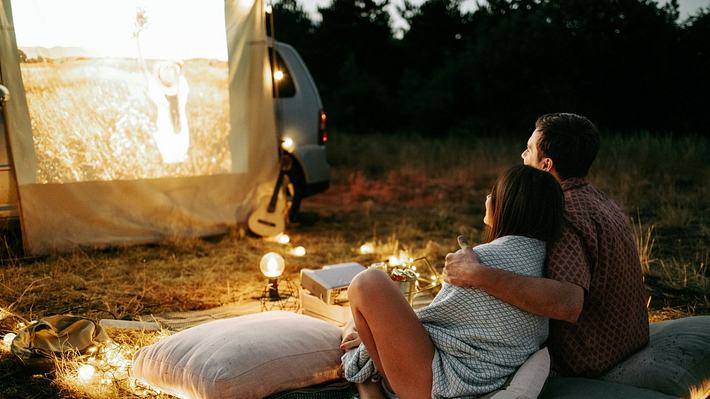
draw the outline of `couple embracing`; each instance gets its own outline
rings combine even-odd
[[[414,312],[386,274],[376,270],[367,270],[355,277],[348,291],[354,325],[345,333],[341,347],[348,351],[342,359],[346,378],[357,383],[362,397],[443,398],[480,396],[500,388],[524,361],[543,346],[549,349],[553,372],[563,375],[597,377],[648,343],[649,331],[643,281],[635,242],[625,213],[585,179],[598,151],[600,140],[598,130],[587,118],[573,114],[548,114],[539,118],[522,156],[524,165],[513,167],[498,180],[485,201],[486,244],[448,254],[445,263],[446,282],[431,304]]]

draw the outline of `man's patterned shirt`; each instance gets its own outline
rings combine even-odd
[[[550,249],[548,256],[547,277],[576,284],[585,290],[583,309],[577,323],[572,323],[551,319],[548,343],[554,370],[564,375],[598,376],[648,343],[649,336],[648,319],[641,268],[633,234],[626,215],[619,207],[584,179],[575,178],[562,181],[565,200],[567,222],[561,238]]]

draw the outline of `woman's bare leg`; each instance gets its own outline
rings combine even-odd
[[[386,399],[380,382],[374,382],[369,380],[363,383],[357,384],[358,395],[360,399]]]
[[[434,353],[434,346],[422,324],[398,288],[384,272],[371,269],[358,274],[353,280],[348,290],[348,297],[358,333],[367,350],[379,371],[385,375],[390,385],[399,397],[404,399],[417,398],[431,398],[432,382],[432,370],[431,365]]]

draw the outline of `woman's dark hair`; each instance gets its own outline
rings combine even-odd
[[[557,181],[550,173],[526,165],[518,165],[508,170],[496,183],[491,193],[491,205],[493,212],[491,224],[487,231],[487,243],[505,235],[518,235],[538,239],[549,243],[554,241],[561,235],[564,211],[564,199],[561,187]]]

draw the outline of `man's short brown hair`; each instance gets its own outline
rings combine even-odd
[[[600,143],[599,133],[595,125],[585,117],[570,113],[551,113],[539,117],[534,126],[540,133],[540,138],[538,142],[538,149],[542,157],[547,157],[552,159],[555,168],[561,179],[576,177],[585,177],[598,152]]]

